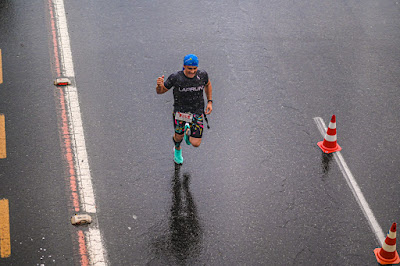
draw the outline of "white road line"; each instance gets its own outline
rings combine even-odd
[[[383,242],[386,237],[382,229],[378,223],[362,192],[354,177],[351,172],[344,159],[340,152],[335,152],[333,155],[342,173],[345,178],[347,183],[351,190],[358,203],[372,230],[379,244],[382,246]],[[327,131],[327,128],[322,118],[320,117],[315,117],[314,120],[322,136],[324,137]]]
[[[79,187],[81,209],[85,212],[96,214],[96,208],[95,199],[87,153],[78,97],[77,86],[68,86],[65,90],[66,102],[70,124],[71,141],[72,141],[75,160],[74,159]],[[75,75],[68,31],[65,9],[63,0],[53,0],[57,31],[57,35],[60,54],[60,60],[62,75],[75,80]],[[85,232],[86,241],[91,265],[107,265],[106,256],[106,251],[103,242],[100,230],[97,226],[91,225],[88,231]]]

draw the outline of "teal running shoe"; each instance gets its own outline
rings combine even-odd
[[[189,123],[187,123],[185,124],[184,135],[184,139],[187,145],[191,145],[190,141],[189,140],[190,131],[190,127]],[[188,135],[187,133],[188,130]]]
[[[176,164],[183,164],[182,149],[178,150],[175,149],[175,146],[174,148],[174,160]]]

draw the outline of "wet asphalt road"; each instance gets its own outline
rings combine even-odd
[[[51,65],[49,54],[48,31],[46,20],[45,5],[40,1],[2,1],[0,3],[0,47],[2,55],[3,82],[0,86],[0,113],[4,114],[6,120],[7,158],[0,160],[0,199],[7,199],[9,203],[9,213],[11,256],[7,258],[0,257],[0,265],[38,265],[42,264],[65,265],[72,265],[74,256],[69,219],[69,200],[67,196],[65,174],[61,151],[60,139],[58,131],[57,116],[52,80]],[[4,249],[5,241],[1,238],[0,243]]]
[[[399,129],[400,25],[399,6],[396,1],[337,1],[330,3],[315,1],[296,3],[289,1],[237,1],[171,2],[151,1],[142,2],[106,1],[84,3],[70,0],[65,2],[79,97],[98,211],[98,218],[110,265],[377,265],[373,250],[378,243],[335,161],[321,152],[315,142],[323,140],[312,118],[321,116],[327,124],[332,114],[337,116],[338,139],[344,157],[384,232],[399,216],[399,158],[397,133]],[[23,2],[2,0],[0,18],[0,43],[3,55],[4,83],[0,85],[0,112],[7,116],[8,159],[0,161],[1,177],[0,198],[10,198],[12,253],[9,259],[0,259],[0,263],[40,263],[41,241],[43,236],[54,249],[50,251],[60,265],[79,264],[68,219],[70,209],[57,125],[57,109],[51,84],[54,76],[46,1]],[[200,57],[200,68],[208,71],[213,87],[213,112],[209,117],[211,129],[205,131],[203,142],[198,149],[183,145],[184,166],[176,167],[173,162],[172,141],[172,93],[155,95],[156,78],[180,70],[183,55],[194,52]],[[33,235],[32,246],[23,243]],[[47,257],[46,265],[54,262]],[[42,213],[51,215],[44,220]]]

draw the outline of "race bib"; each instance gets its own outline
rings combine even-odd
[[[175,117],[175,119],[182,121],[189,122],[187,123],[192,123],[193,118],[193,114],[187,113],[176,112]]]

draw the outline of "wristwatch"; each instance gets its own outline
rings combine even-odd
[[[208,102],[212,102],[213,104],[213,100],[208,100]]]

